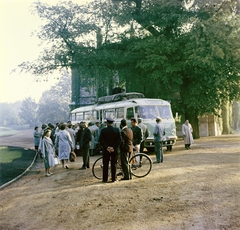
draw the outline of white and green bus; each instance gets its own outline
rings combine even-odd
[[[96,104],[75,109],[70,113],[70,120],[74,123],[78,123],[82,121],[90,122],[104,122],[106,118],[113,118],[115,121],[115,126],[118,127],[120,126],[120,122],[123,118],[127,120],[128,125],[130,128],[130,119],[134,117],[137,118],[142,118],[143,123],[148,126],[149,133],[149,137],[145,140],[145,147],[148,149],[154,147],[153,136],[153,131],[156,124],[156,116],[160,116],[162,119],[162,123],[165,127],[165,138],[163,142],[163,146],[171,146],[175,144],[177,139],[175,121],[172,114],[170,102],[164,100],[158,99],[145,98],[143,94],[137,93],[123,93],[114,95],[100,98]]]

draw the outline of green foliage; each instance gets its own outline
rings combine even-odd
[[[232,100],[240,97],[240,81],[239,77],[240,61],[240,48],[239,44],[240,32],[240,20],[237,2],[224,0],[216,3],[209,3],[205,1],[146,0],[108,1],[94,1],[87,6],[79,6],[70,2],[64,2],[52,7],[38,2],[35,6],[36,11],[46,23],[38,35],[40,39],[48,41],[52,45],[50,49],[45,51],[39,61],[28,65],[23,65],[28,71],[32,70],[34,74],[44,73],[60,67],[77,68],[80,74],[83,82],[96,87],[100,95],[115,84],[126,86],[127,91],[134,91],[143,92],[148,97],[162,98],[171,100],[173,110],[196,118],[200,115],[211,113],[217,114],[222,105],[228,100]]]

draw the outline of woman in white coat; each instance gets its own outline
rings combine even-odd
[[[193,138],[192,134],[193,130],[191,125],[187,119],[184,124],[182,126],[182,132],[184,140],[185,147],[186,149],[190,149],[190,146],[193,142]]]
[[[64,129],[66,129],[66,125],[62,123],[60,126],[60,130],[56,135],[55,146],[58,150],[58,157],[61,161],[62,163],[62,167],[68,169],[68,165],[67,164],[70,154],[70,152],[73,148],[73,143],[71,139],[70,134]]]
[[[42,146],[41,150],[42,156],[44,160],[44,164],[45,168],[46,176],[50,176],[52,173],[50,172],[50,168],[54,166],[54,162],[55,150],[54,146],[50,137],[51,131],[51,129],[48,129],[44,130],[44,136],[42,140]]]

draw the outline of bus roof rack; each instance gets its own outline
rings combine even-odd
[[[100,97],[97,102],[97,103],[102,104],[112,102],[122,101],[132,99],[141,98],[145,98],[144,94],[135,92],[132,92],[128,93],[121,93],[108,96]]]

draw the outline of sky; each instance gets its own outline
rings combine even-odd
[[[4,102],[11,103],[20,100],[22,100],[29,96],[38,101],[44,91],[49,89],[52,85],[56,84],[54,77],[50,77],[48,82],[45,81],[37,82],[37,77],[30,74],[22,73],[21,74],[19,69],[13,73],[12,71],[18,67],[18,65],[25,61],[32,61],[36,59],[43,48],[39,46],[40,40],[35,36],[31,36],[31,32],[38,30],[41,22],[37,15],[31,15],[30,8],[34,0],[0,0],[0,27],[1,31],[0,36],[0,103]],[[58,0],[42,0],[40,1],[50,5],[54,5],[58,3]],[[84,3],[87,0],[75,0],[72,2],[80,4]],[[60,73],[56,74],[55,78],[61,75]]]

